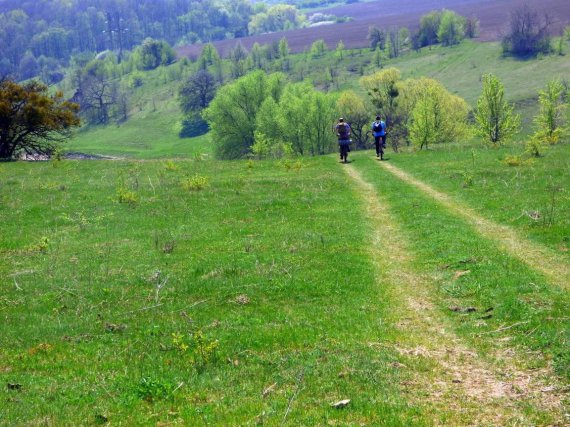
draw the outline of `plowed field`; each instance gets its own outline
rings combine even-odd
[[[368,46],[367,36],[369,26],[374,25],[386,29],[393,27],[407,27],[412,30],[417,29],[420,17],[427,12],[444,8],[451,9],[464,16],[476,16],[480,22],[479,40],[484,41],[498,40],[508,21],[509,14],[521,1],[515,0],[402,0],[395,2],[388,0],[380,0],[376,2],[355,4],[329,9],[325,12],[341,16],[349,16],[354,19],[350,22],[344,23],[241,38],[241,43],[249,50],[254,43],[268,44],[286,37],[292,52],[296,53],[301,52],[312,44],[315,40],[324,39],[329,47],[334,47],[341,39],[347,48],[356,48]],[[552,29],[553,34],[558,34],[561,28],[570,23],[570,0],[526,0],[528,4],[542,13],[547,13],[553,22]],[[179,56],[197,56],[201,50],[200,44],[181,47],[177,49]],[[221,55],[225,55],[236,45],[236,39],[214,42]]]

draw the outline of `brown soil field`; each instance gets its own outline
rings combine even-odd
[[[495,41],[500,39],[509,19],[509,13],[522,3],[521,0],[400,0],[396,2],[389,0],[380,0],[374,2],[353,4],[327,9],[325,13],[354,18],[350,22],[240,38],[239,40],[248,51],[255,42],[262,44],[269,44],[286,36],[292,53],[304,52],[315,40],[323,39],[330,48],[334,48],[341,39],[347,48],[360,48],[368,46],[367,36],[369,26],[374,25],[383,29],[394,27],[407,27],[412,31],[418,29],[420,16],[432,10],[450,9],[464,16],[475,16],[480,22],[479,41]],[[570,0],[526,0],[527,4],[541,13],[547,13],[552,21],[551,32],[558,35],[563,27],[570,24]],[[176,48],[179,56],[197,57],[200,53],[203,46],[196,44]],[[222,56],[226,56],[237,43],[237,39],[213,42]]]

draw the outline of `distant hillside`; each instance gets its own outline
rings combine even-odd
[[[246,49],[250,49],[254,43],[269,44],[286,37],[292,52],[302,52],[316,40],[323,39],[329,47],[334,47],[341,39],[347,48],[368,47],[368,28],[373,25],[386,29],[393,27],[406,27],[412,30],[417,29],[420,17],[427,12],[444,8],[451,9],[464,16],[474,16],[480,20],[480,30],[479,39],[483,41],[498,41],[507,22],[510,11],[523,2],[519,0],[402,0],[395,2],[388,0],[381,0],[374,2],[358,3],[326,9],[326,13],[354,18],[351,22],[315,27],[241,38],[240,41]],[[551,28],[552,34],[559,34],[561,28],[570,23],[570,0],[526,0],[527,4],[539,11],[548,13],[554,22]],[[177,49],[178,55],[190,57],[198,55],[201,51],[201,44],[182,46]],[[222,55],[227,55],[236,44],[236,40],[224,40],[213,43]]]

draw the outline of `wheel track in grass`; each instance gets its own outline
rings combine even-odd
[[[563,421],[562,404],[559,396],[542,392],[546,387],[558,384],[548,371],[522,371],[515,369],[516,363],[504,363],[507,368],[499,369],[484,360],[457,335],[452,330],[452,325],[433,303],[430,293],[434,281],[430,277],[416,273],[410,266],[413,256],[398,225],[389,211],[389,205],[380,199],[374,187],[363,179],[353,166],[347,165],[345,169],[364,203],[367,217],[373,229],[373,236],[370,252],[375,265],[379,286],[385,286],[391,301],[393,321],[400,332],[398,342],[374,343],[369,345],[386,345],[394,348],[401,358],[392,365],[411,374],[411,380],[400,385],[413,403],[419,406],[435,425],[536,425],[525,413],[525,407],[534,407],[536,412],[547,411],[553,414],[553,419]]]
[[[514,257],[526,264],[533,269],[541,273],[548,278],[550,282],[564,288],[570,288],[570,265],[557,254],[548,248],[521,237],[510,227],[496,223],[479,215],[474,209],[455,201],[448,195],[437,190],[393,165],[384,162],[380,165],[386,170],[403,181],[415,187],[441,204],[452,213],[467,220],[479,234],[490,240],[498,243],[501,249],[505,250],[509,255]]]

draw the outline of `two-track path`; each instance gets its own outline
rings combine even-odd
[[[412,265],[413,254],[388,204],[378,193],[374,186],[365,181],[355,165],[345,165],[345,170],[351,179],[354,190],[359,193],[372,231],[370,254],[375,263],[378,286],[384,287],[391,299],[391,320],[399,332],[399,341],[379,344],[392,346],[402,356],[397,365],[411,374],[412,380],[401,385],[412,403],[421,407],[435,425],[532,425],[525,408],[532,407],[537,412],[547,411],[560,426],[566,422],[561,396],[544,393],[550,386],[562,387],[551,371],[521,370],[514,361],[517,355],[511,352],[502,354],[503,363],[492,363],[454,332],[453,322],[437,307],[433,278],[415,271]],[[395,177],[418,187],[428,195],[442,203],[451,211],[466,217],[481,234],[497,240],[505,250],[516,255],[515,247],[523,247],[529,251],[541,251],[529,242],[519,239],[515,233],[476,215],[470,210],[456,204],[447,196],[414,179],[393,166],[382,163]],[[568,273],[564,265],[551,260],[549,265],[531,266],[558,279]]]

